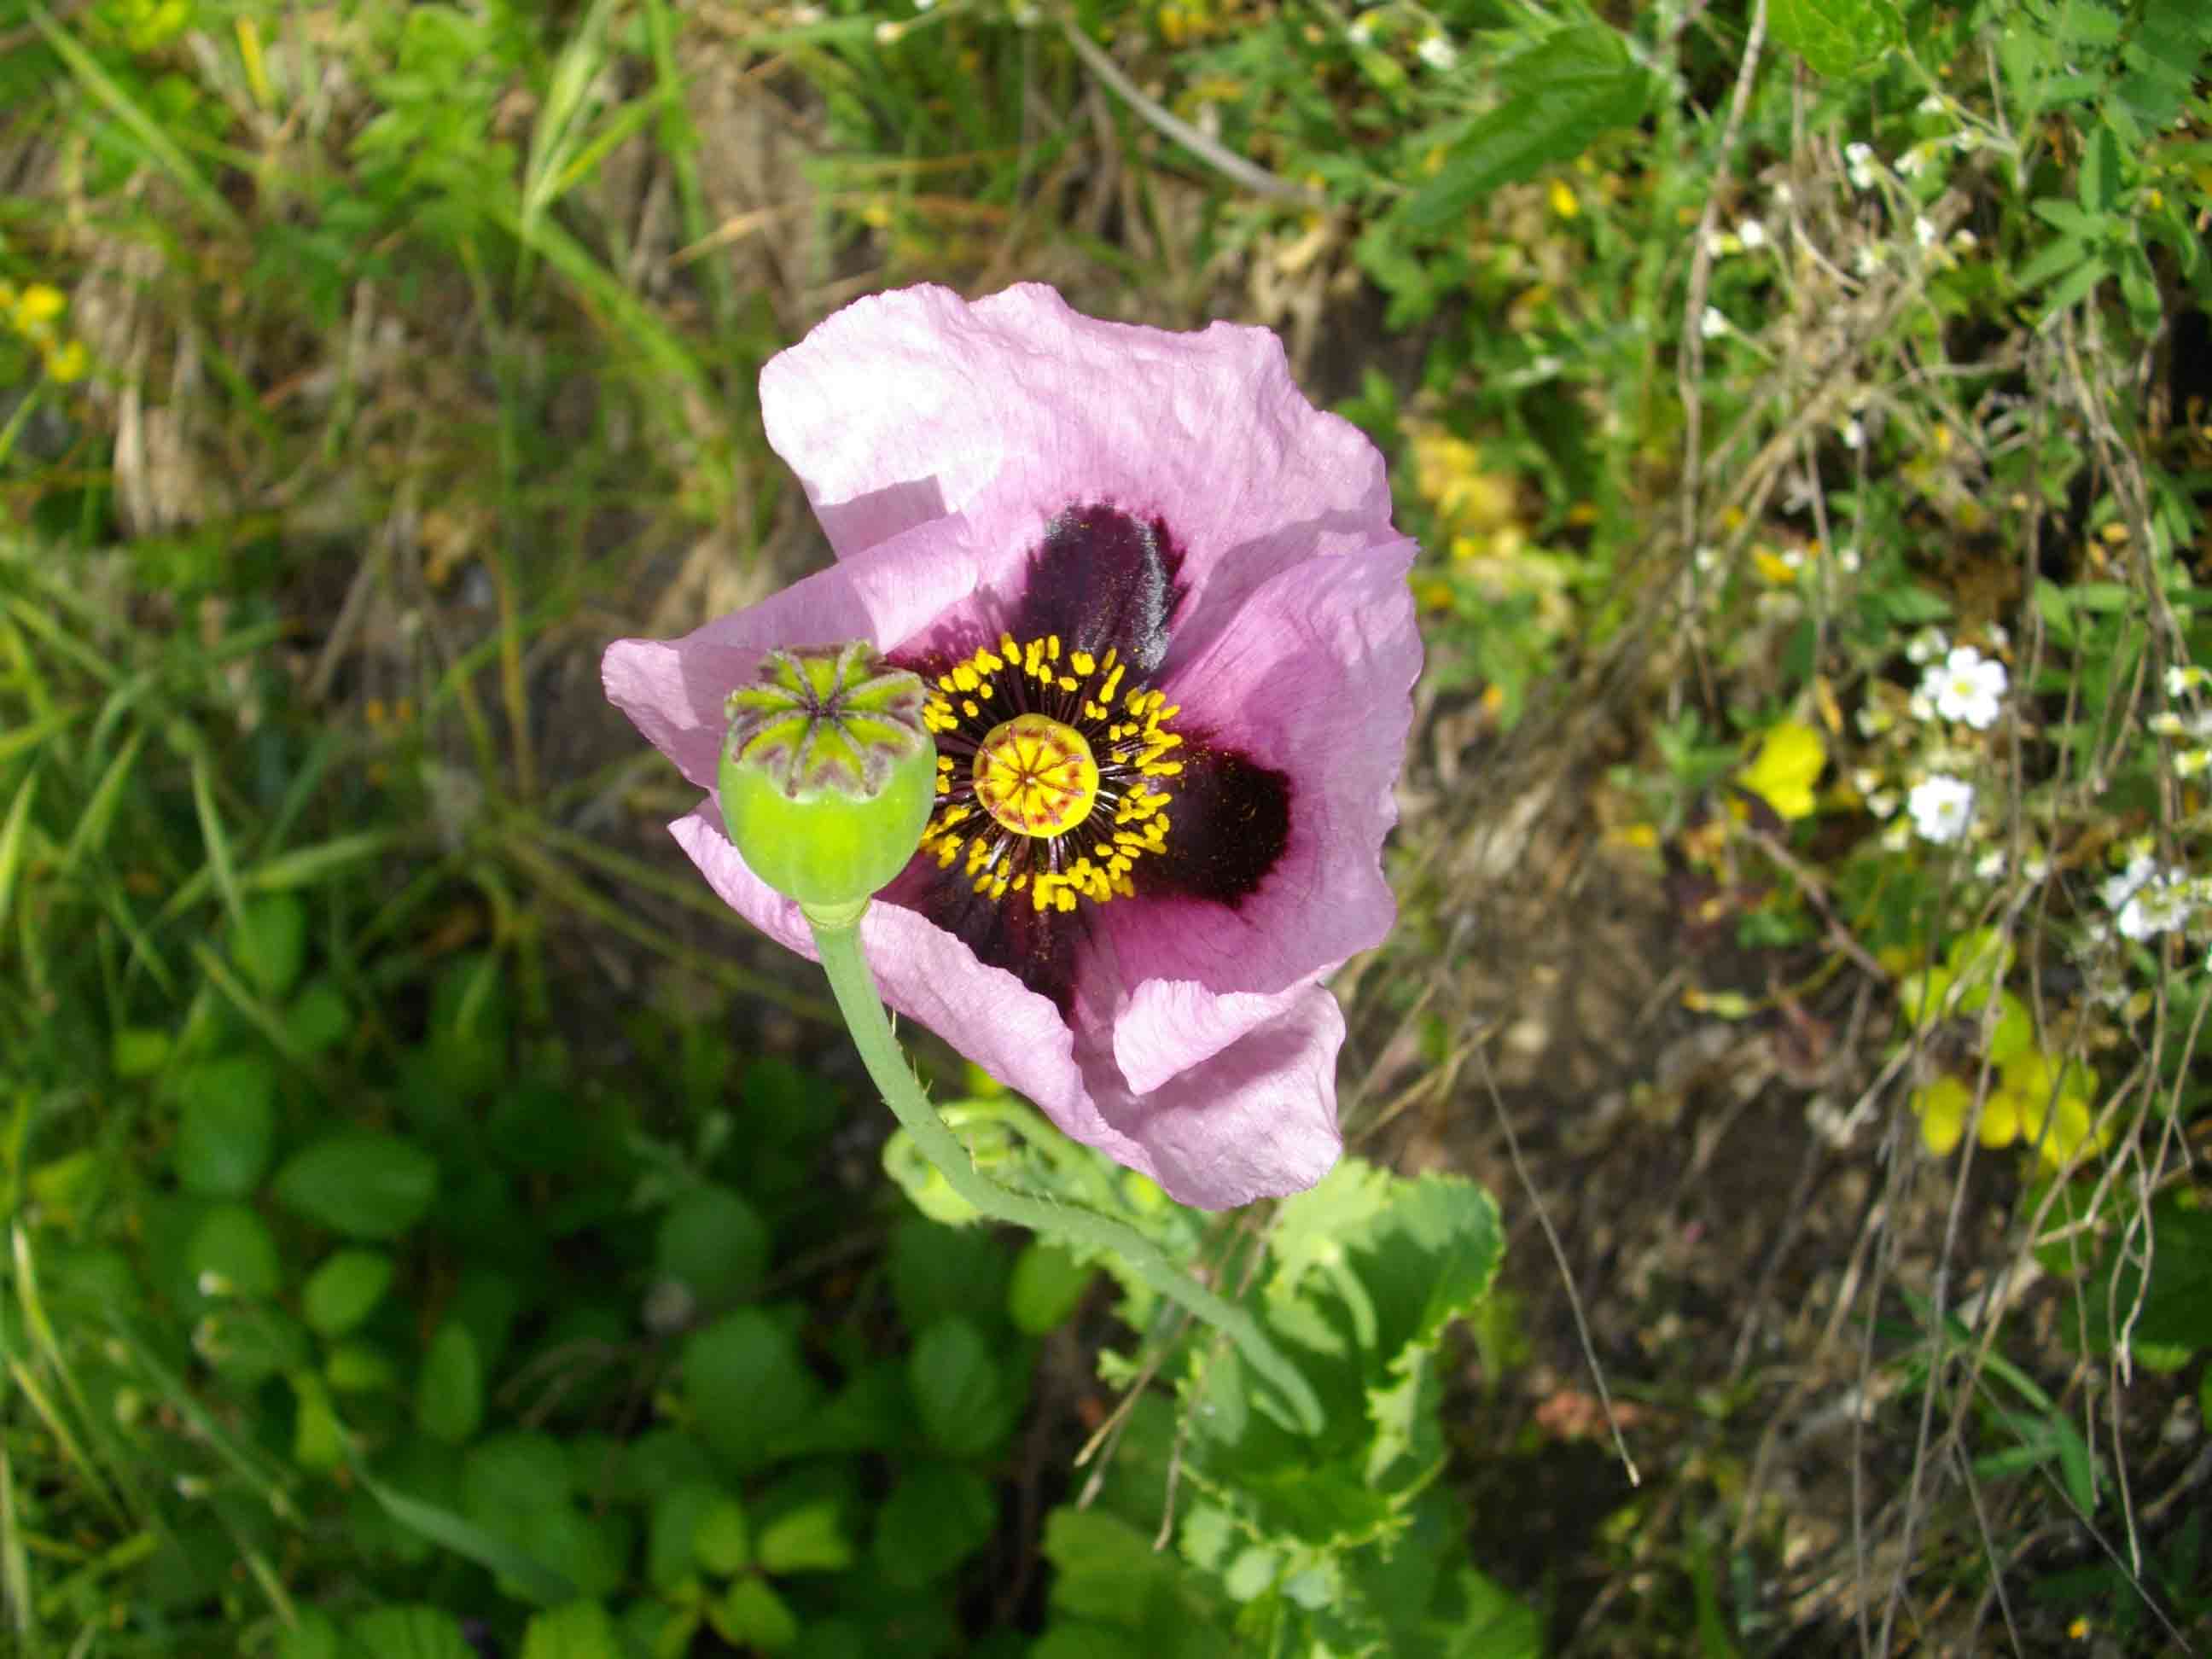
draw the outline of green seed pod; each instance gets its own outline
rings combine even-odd
[[[728,835],[753,873],[772,888],[811,907],[860,907],[904,866],[917,847],[935,802],[936,748],[922,721],[925,690],[916,676],[883,665],[866,641],[841,646],[771,651],[761,664],[758,679],[728,696],[729,725],[719,769],[720,804]]]

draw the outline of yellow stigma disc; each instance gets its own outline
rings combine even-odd
[[[999,823],[1017,834],[1041,837],[1061,835],[1083,823],[1090,815],[1098,794],[1099,771],[1088,743],[1081,733],[1066,725],[1037,714],[1026,714],[996,726],[983,738],[974,757],[973,781],[976,799]]]

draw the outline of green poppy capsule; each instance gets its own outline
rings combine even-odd
[[[916,676],[884,665],[866,642],[770,651],[755,681],[732,692],[726,702],[730,719],[719,769],[720,805],[729,836],[751,872],[770,887],[810,907],[858,907],[896,875],[915,851],[934,805],[938,769],[935,745],[922,720],[926,690]]]

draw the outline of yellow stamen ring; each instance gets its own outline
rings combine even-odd
[[[1065,649],[1060,636],[1047,635],[1024,642],[1003,633],[994,646],[975,650],[938,676],[921,716],[940,746],[935,790],[940,802],[920,846],[945,872],[993,902],[1013,894],[1039,911],[1073,912],[1081,899],[1100,903],[1135,895],[1133,872],[1143,858],[1163,853],[1170,827],[1171,793],[1183,765],[1174,755],[1185,741],[1169,725],[1181,711],[1155,689],[1123,684],[1127,670],[1115,650]]]
[[[1091,749],[1080,732],[1042,714],[1025,714],[994,727],[979,743],[973,763],[973,782],[977,800],[1000,825],[1020,835],[1042,837],[1063,834],[1086,821],[1098,796],[1099,771]]]

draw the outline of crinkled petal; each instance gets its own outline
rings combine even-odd
[[[1176,726],[1289,778],[1288,844],[1253,890],[1224,905],[1176,870],[1178,840],[1200,847],[1236,832],[1234,798],[1215,803],[1194,790],[1176,799],[1166,853],[1140,866],[1138,896],[1103,906],[1100,926],[1111,936],[1123,985],[1132,989],[1148,978],[1194,981],[1218,993],[1276,994],[1316,979],[1387,935],[1395,904],[1380,869],[1381,842],[1396,817],[1394,788],[1411,722],[1411,688],[1419,666],[1419,645],[1406,575],[1414,545],[1401,539],[1364,554],[1310,560],[1282,573],[1253,594],[1234,623],[1193,660],[1172,661],[1163,682],[1168,698],[1184,710]]]
[[[1176,622],[1187,648],[1214,633],[1251,590],[1289,564],[1320,554],[1358,550],[1390,538],[1389,489],[1382,458],[1355,427],[1312,407],[1292,380],[1279,341],[1270,331],[1219,323],[1193,334],[1102,321],[1073,313],[1051,288],[1025,283],[970,304],[945,288],[920,287],[867,297],[836,313],[763,368],[763,414],[771,443],[800,477],[837,553],[848,558],[940,513],[967,513],[981,544],[999,550],[991,586],[1012,592],[1024,561],[1059,514],[1079,502],[1110,502],[1141,521],[1161,520],[1184,555],[1180,575],[1188,594]]]
[[[869,907],[861,922],[863,948],[885,1004],[940,1035],[957,1050],[1034,1103],[1070,1135],[1126,1163],[1141,1152],[1137,1142],[1107,1122],[1094,1105],[1073,1057],[1073,1033],[1052,1004],[1006,970],[982,963],[961,941],[914,910],[880,900]],[[712,799],[670,827],[672,835],[726,903],[779,943],[812,960],[819,960],[799,905],[768,888],[750,871],[719,823],[719,809]]]
[[[713,787],[727,718],[724,704],[729,690],[751,678],[762,656],[771,647],[837,643],[866,637],[887,652],[973,600],[981,564],[963,519],[939,519],[805,579],[744,611],[718,619],[676,641],[624,639],[610,645],[602,661],[606,695],[694,784]]]
[[[1334,997],[1319,986],[1307,986],[1278,1000],[1269,1017],[1208,1056],[1142,1093],[1119,1085],[1105,1064],[1085,1065],[1101,1110],[1139,1150],[1117,1158],[1151,1176],[1176,1200],[1206,1209],[1226,1208],[1310,1188],[1336,1162],[1343,1146],[1336,1120],[1334,1071],[1346,1027]],[[1159,1001],[1163,1008],[1177,1000],[1172,991]]]

